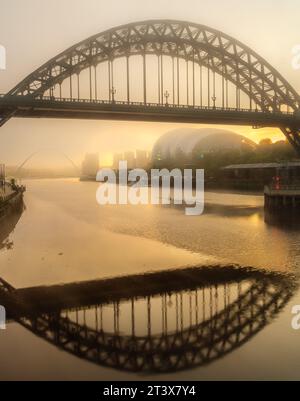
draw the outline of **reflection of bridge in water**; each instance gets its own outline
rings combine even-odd
[[[0,302],[6,307],[8,319],[16,321],[35,334],[60,348],[72,354],[102,366],[133,372],[155,373],[172,372],[205,365],[228,354],[248,341],[268,324],[279,313],[289,300],[297,287],[291,276],[240,268],[211,266],[213,267],[192,268],[56,286],[16,289],[1,279]]]

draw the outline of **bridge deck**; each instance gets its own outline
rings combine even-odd
[[[260,273],[254,270],[238,269],[233,266],[222,267],[212,266],[213,267],[195,268],[190,268],[122,277],[67,284],[20,289],[13,290],[14,299],[15,299],[29,310],[31,314],[47,313],[51,313],[83,307],[118,302],[132,298],[143,298],[149,296],[153,296],[168,292],[187,290],[193,290],[207,287],[211,285],[221,284],[233,282],[240,282],[250,277],[256,278],[260,278]],[[8,302],[0,295],[0,302]],[[9,309],[15,309],[12,304]]]
[[[2,96],[0,99],[0,116],[4,120],[11,117],[34,118],[58,118],[114,120],[133,121],[197,123],[206,123],[240,125],[265,126],[277,126],[275,127],[295,126],[300,127],[300,116],[294,113],[272,112],[258,110],[194,106],[165,104],[130,102],[131,103],[118,101],[114,102],[95,100],[87,100],[51,98],[35,99],[24,96],[12,96],[8,97]]]

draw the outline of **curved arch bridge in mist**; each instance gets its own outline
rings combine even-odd
[[[166,271],[46,287],[16,289],[0,278],[0,303],[6,307],[8,322],[17,322],[34,334],[64,351],[101,366],[129,372],[163,373],[180,371],[206,365],[225,356],[245,344],[275,319],[289,301],[298,287],[294,276],[233,267],[207,266]]]
[[[300,97],[296,90],[284,79],[280,73],[254,51],[237,40],[221,32],[202,25],[180,21],[166,20],[154,20],[123,25],[93,36],[70,48],[52,59],[32,73],[5,95],[0,96],[0,127],[13,117],[26,117],[98,119],[171,122],[251,125],[255,127],[269,126],[279,127],[292,145],[300,154]]]

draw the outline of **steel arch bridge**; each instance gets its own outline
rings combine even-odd
[[[48,151],[48,149],[41,149],[41,150],[33,152],[17,167],[13,176],[15,177],[19,177],[19,175],[22,170],[26,165],[29,162],[37,155],[44,151]],[[76,173],[80,174],[80,169],[76,164],[68,155],[63,152],[58,150],[55,150],[53,151],[63,157],[66,161],[68,161],[73,168]]]
[[[0,99],[0,126],[13,117],[40,117],[131,120],[231,124],[279,127],[296,150],[300,153],[300,96],[280,73],[254,51],[237,40],[221,32],[203,25],[181,21],[165,20],[153,20],[128,24],[108,30],[87,39],[61,53],[36,70]]]
[[[297,287],[293,276],[232,267],[213,267],[192,268],[88,282],[46,287],[16,290],[4,280],[0,279],[0,297],[2,304],[6,306],[9,319],[16,321],[35,334],[61,349],[74,355],[99,365],[128,372],[163,373],[179,371],[205,365],[225,356],[247,342],[273,320],[289,301]],[[113,323],[113,329],[108,330],[104,325],[104,308],[110,311],[106,318]],[[145,326],[145,333],[137,333],[141,315],[146,315]],[[128,332],[119,321],[122,315],[130,322]],[[144,311],[138,312],[138,302],[143,302]],[[155,323],[161,319],[161,325],[154,334]],[[127,302],[130,306],[126,314],[122,308]]]

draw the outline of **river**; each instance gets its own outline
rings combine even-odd
[[[210,346],[209,355],[189,357],[189,363],[173,362],[174,355],[170,356],[170,366],[161,361],[148,363],[139,368],[121,361],[128,353],[128,342],[119,350],[110,347],[105,352],[114,353],[114,359],[102,355],[98,362],[92,360],[94,355],[85,357],[35,333],[13,319],[8,322],[6,330],[0,330],[0,379],[42,380],[55,379],[78,380],[104,380],[157,379],[166,380],[243,379],[300,379],[300,333],[291,327],[293,305],[300,304],[300,294],[297,283],[300,267],[300,230],[268,224],[264,220],[263,197],[259,195],[215,192],[207,192],[205,198],[205,211],[202,216],[192,217],[185,216],[183,208],[171,206],[99,206],[96,202],[97,183],[78,181],[74,179],[30,180],[24,182],[27,188],[24,199],[25,209],[17,222],[8,227],[3,222],[0,228],[0,277],[17,289],[132,276],[140,276],[144,273],[160,274],[160,272],[198,268],[215,268],[237,265],[249,273],[249,279],[242,280],[241,292],[253,285],[251,301],[247,307],[251,309],[251,328],[240,324],[249,311],[243,309],[238,316],[240,326],[236,328],[235,323],[225,319],[226,328],[234,331],[235,344],[212,355],[213,347],[206,342],[203,346],[205,350]],[[203,293],[203,300],[208,297],[202,313],[211,313],[210,318],[216,325],[210,330],[224,330],[217,325],[219,309],[224,310],[231,304],[239,305],[241,311],[243,299],[236,290],[234,279],[220,289],[212,280]],[[151,331],[155,336],[179,331],[174,311],[178,297],[169,291],[163,296],[157,293],[153,298]],[[201,301],[194,289],[181,290],[181,330],[189,330],[198,324],[198,306]],[[136,302],[135,336],[146,336],[149,331],[145,317],[144,300],[140,297]],[[122,302],[121,315],[122,325],[116,329],[120,335],[131,337],[130,300]],[[101,318],[108,334],[113,331],[111,314],[115,304],[111,303]],[[264,312],[263,319],[257,309],[269,296],[272,302],[265,308],[275,307],[276,311]],[[166,303],[164,311],[169,308],[168,322],[165,316],[161,327],[161,301]],[[262,299],[256,289],[257,282],[266,282]],[[134,343],[135,363],[146,355],[139,356],[139,343]],[[86,326],[92,319],[88,307],[84,317]],[[218,298],[226,299],[221,307],[212,306]],[[64,314],[73,321],[75,314],[74,310]],[[258,271],[263,275],[252,277],[251,270]],[[284,285],[279,286],[278,277],[282,278]],[[251,329],[260,320],[257,330]],[[182,345],[181,354],[188,349]],[[216,338],[216,348],[221,345]],[[231,300],[227,292],[231,288]],[[98,313],[94,306],[92,313]]]

